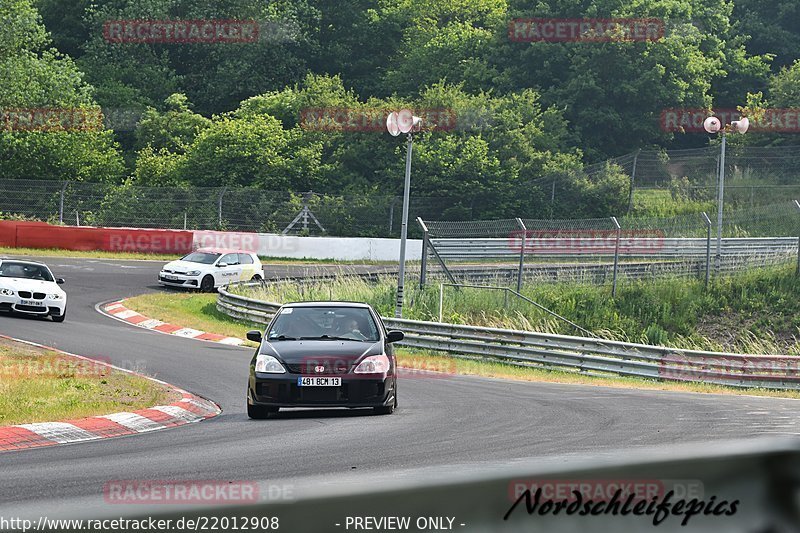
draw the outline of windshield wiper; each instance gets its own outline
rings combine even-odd
[[[341,340],[345,341],[368,342],[375,342],[374,340],[349,337],[343,337],[324,335],[313,337],[301,337],[301,340]]]

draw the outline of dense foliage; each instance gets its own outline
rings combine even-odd
[[[396,195],[401,193],[404,144],[380,131],[316,131],[301,124],[304,109],[329,107],[361,110],[366,114],[403,107],[450,110],[455,118],[455,128],[431,127],[416,142],[413,193],[418,196],[460,198],[441,207],[455,218],[465,211],[484,217],[542,214],[557,216],[603,216],[620,211],[627,201],[627,177],[614,165],[587,176],[582,166],[640,148],[703,145],[708,136],[666,133],[658,121],[664,108],[734,107],[748,103],[748,93],[761,93],[760,105],[800,106],[800,8],[791,0],[643,0],[633,3],[610,0],[239,0],[224,2],[208,0],[5,0],[0,7],[0,109],[64,108],[103,109],[106,118],[136,115],[138,121],[109,124],[111,129],[36,131],[10,127],[0,128],[0,171],[5,178],[80,180],[142,185],[252,186],[267,190]],[[518,42],[508,38],[510,20],[531,17],[578,18],[657,18],[664,22],[665,36],[659,41],[558,42]],[[110,20],[256,20],[261,24],[258,42],[176,43],[110,43],[103,30]],[[548,203],[548,187],[559,182],[558,203]],[[787,138],[760,135],[753,142],[787,142]]]

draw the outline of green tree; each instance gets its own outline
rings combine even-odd
[[[147,109],[138,125],[135,132],[138,149],[147,146],[157,150],[161,149],[176,153],[184,153],[200,132],[211,125],[211,120],[191,111],[191,107],[187,97],[179,92],[167,97],[164,104],[165,112],[160,112],[152,108]]]
[[[564,18],[654,17],[664,21],[666,30],[663,40],[643,42],[619,41],[589,43],[513,42],[508,40],[497,50],[495,60],[503,72],[498,81],[504,91],[514,91],[521,87],[533,87],[540,91],[543,104],[563,109],[589,160],[597,160],[627,152],[645,145],[670,142],[672,134],[662,131],[659,124],[660,112],[666,108],[702,108],[717,103],[732,105],[732,101],[743,101],[748,83],[754,79],[766,80],[766,59],[747,55],[741,39],[736,38],[730,17],[730,4],[725,0],[645,1],[629,4],[608,0],[584,0],[580,2],[561,0],[543,3],[526,0],[516,0],[509,8],[509,18],[547,17]],[[714,103],[715,86],[719,95]],[[504,34],[508,28],[499,28]]]
[[[36,109],[79,109],[89,117],[100,117],[99,110],[92,98],[92,88],[83,81],[83,76],[71,60],[50,47],[50,41],[32,0],[8,0],[0,5],[0,18],[4,23],[0,35],[0,107],[14,114]],[[84,180],[99,180],[112,181],[120,178],[124,171],[124,165],[110,132],[98,130],[99,124],[91,118],[85,123],[51,125],[46,128],[26,126],[22,127],[13,118],[8,120],[0,131],[0,173],[5,178]]]

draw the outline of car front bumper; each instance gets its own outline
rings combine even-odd
[[[166,274],[162,271],[157,278],[160,285],[173,287],[194,288],[196,289],[200,287],[200,282],[201,276],[189,276],[177,274]],[[168,279],[164,276],[169,276],[176,279]]]
[[[41,302],[42,305],[26,305],[22,303],[23,299],[18,296],[0,295],[0,312],[12,312],[29,315],[40,316],[61,316],[64,312],[66,305],[66,299],[56,300],[50,298],[46,298],[42,300],[33,300],[38,303]],[[25,299],[29,301],[32,299]]]
[[[255,374],[251,372],[248,389],[248,404],[269,407],[341,407],[354,408],[387,406],[394,403],[396,388],[394,376],[378,377],[364,377],[353,375],[323,377],[342,377],[342,384],[337,387],[308,387],[298,386],[299,374]]]

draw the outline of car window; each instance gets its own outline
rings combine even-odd
[[[229,265],[238,265],[239,263],[238,254],[233,253],[235,254],[227,254],[222,257],[219,262],[220,263],[225,263]]]
[[[0,266],[0,277],[28,279],[35,280],[53,282],[54,279],[48,268],[42,265],[38,265],[25,263],[9,262],[3,262]]]
[[[248,254],[238,254],[239,258],[239,262],[244,265],[254,264],[253,257]]]
[[[282,309],[276,317],[267,335],[268,339],[277,340],[281,337],[297,339],[330,338],[346,339],[350,340],[374,342],[380,339],[379,331],[368,309],[362,308],[324,306],[326,307],[287,307]]]
[[[193,252],[180,259],[183,261],[203,264],[212,265],[221,254],[216,253],[200,252]]]

